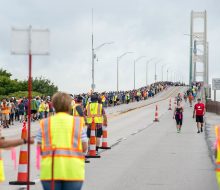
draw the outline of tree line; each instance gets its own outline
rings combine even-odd
[[[10,97],[12,96],[19,97],[17,96],[21,97],[27,94],[28,88],[28,80],[25,80],[11,79],[12,74],[7,71],[3,69],[0,69],[0,97]],[[32,79],[32,85],[33,95],[46,96],[51,96],[56,92],[58,91],[58,87],[51,82],[50,80],[43,77],[37,77]]]

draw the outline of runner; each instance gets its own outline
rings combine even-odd
[[[180,105],[180,101],[177,101],[177,105],[174,110],[173,120],[174,118],[176,121],[177,134],[178,133],[182,132],[181,131],[182,124],[183,118],[183,108],[181,104]]]
[[[206,109],[205,111],[205,105],[201,102],[201,98],[198,98],[197,101],[198,101],[197,105],[196,103],[194,107],[193,118],[194,118],[196,114],[196,119],[198,132],[197,133],[203,132],[203,124],[204,120],[203,117],[205,114]]]

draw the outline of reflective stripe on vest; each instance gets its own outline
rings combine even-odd
[[[74,150],[68,150],[60,149],[62,150],[56,149],[54,151],[54,156],[58,156],[71,157],[82,157],[85,155],[81,152],[78,152]],[[52,156],[53,152],[52,150],[47,150],[49,151],[43,151],[41,155],[44,157],[49,156],[53,157]]]

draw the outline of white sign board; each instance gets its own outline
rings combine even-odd
[[[213,78],[212,81],[212,90],[220,90],[220,78]]]
[[[30,29],[32,28],[24,29],[18,29],[12,28],[11,37],[11,53],[14,54],[28,55],[30,53],[33,55],[48,55],[49,53],[49,30],[47,29]]]

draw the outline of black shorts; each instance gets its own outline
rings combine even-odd
[[[183,117],[182,113],[181,115],[177,114],[175,115],[176,125],[182,125]]]
[[[96,129],[96,137],[101,138],[102,134],[102,128],[98,128],[100,129]],[[90,138],[91,129],[89,127],[87,130],[87,137]]]
[[[203,116],[201,115],[196,115],[196,122],[203,123],[204,121]]]
[[[176,125],[182,125],[182,119],[179,119],[179,117],[175,117],[176,123]]]

